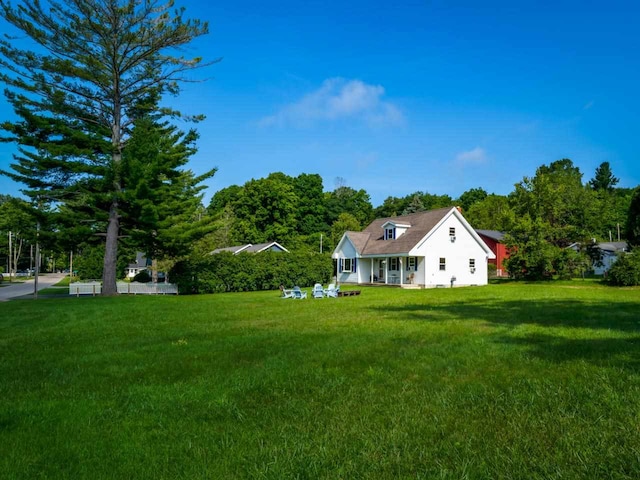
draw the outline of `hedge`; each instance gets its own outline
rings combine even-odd
[[[616,261],[606,273],[605,282],[614,286],[636,286],[640,285],[640,255],[634,252],[634,253],[621,254]]]
[[[169,274],[172,283],[177,283],[180,294],[189,294],[272,290],[276,290],[282,285],[288,288],[295,286],[307,287],[319,283],[328,283],[333,274],[333,260],[327,255],[320,254],[271,252],[251,253],[245,252],[235,255],[229,252],[222,252],[201,259],[180,261],[176,264]]]

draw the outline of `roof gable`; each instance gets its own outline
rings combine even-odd
[[[369,235],[368,241],[360,254],[370,255],[406,254],[420,242],[453,208],[443,208],[441,209],[433,210],[406,215],[376,219],[362,232]],[[400,225],[411,225],[403,234],[395,239],[389,240],[384,239],[384,226],[389,224]]]
[[[247,244],[236,246],[220,248],[214,250],[210,253],[211,255],[223,252],[229,252],[236,255],[242,252],[246,252],[259,253],[267,250],[289,252],[286,248],[274,241],[275,242],[271,242],[253,245],[254,244]]]
[[[376,219],[361,232],[346,232],[334,251],[334,259],[342,247],[343,243],[346,239],[353,245],[360,256],[408,255],[414,249],[426,241],[433,232],[448,218],[453,215],[461,222],[463,226],[487,254],[491,258],[495,257],[490,249],[455,207],[443,208],[406,215]],[[389,225],[410,225],[402,235],[394,239],[384,239],[384,227]]]

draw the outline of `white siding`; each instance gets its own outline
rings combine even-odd
[[[352,243],[345,237],[340,249],[336,251],[334,257],[337,261],[337,279],[338,283],[359,283],[359,279],[361,270],[360,259],[356,259],[356,272],[340,272],[340,265],[341,259],[348,258],[356,258],[356,251]]]
[[[433,231],[426,241],[410,254],[424,257],[424,269],[421,261],[419,270],[418,283],[423,283],[427,286],[436,286],[441,285],[450,286],[452,277],[455,277],[454,286],[475,285],[487,285],[487,254],[455,215],[451,215],[438,227]],[[469,265],[469,259],[475,259],[475,273],[471,272]],[[444,272],[440,270],[440,258],[444,258],[446,263]],[[451,241],[450,232],[451,227],[455,228],[455,241]],[[420,277],[424,271],[424,278]]]

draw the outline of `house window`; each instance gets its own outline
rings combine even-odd
[[[446,258],[440,257],[439,262],[439,270],[441,271],[445,271],[446,269]]]
[[[475,259],[469,259],[469,265],[470,271],[471,273],[475,273]]]
[[[399,270],[399,266],[398,257],[393,257],[389,259],[389,270],[394,271],[395,271]]]
[[[408,259],[407,266],[407,270],[410,271],[416,271],[417,269],[417,258],[415,257],[409,257]]]
[[[343,258],[342,261],[342,271],[345,272],[352,272],[353,270],[353,259],[351,258]]]
[[[455,227],[450,227],[449,230],[449,235],[453,237],[455,237],[456,233],[455,232]]]
[[[347,273],[355,272],[355,265],[356,263],[354,258],[343,258],[342,261],[342,267],[341,271]]]
[[[395,239],[395,228],[391,227],[385,229],[385,240],[390,240]]]

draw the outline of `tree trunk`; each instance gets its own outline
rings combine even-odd
[[[152,260],[152,282],[153,284],[157,284],[158,282],[158,266],[157,261],[154,257]]]
[[[105,251],[102,284],[102,295],[117,295],[116,277],[117,273],[117,253],[119,229],[118,202],[114,199],[109,211],[109,219],[106,236]]]

